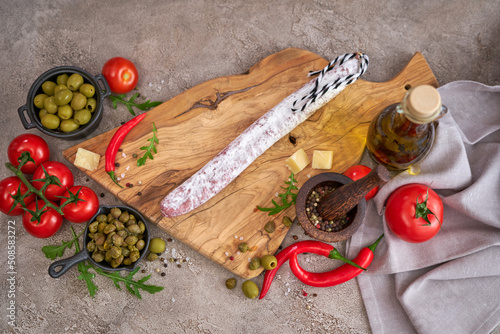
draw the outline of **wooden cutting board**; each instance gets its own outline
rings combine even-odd
[[[252,67],[247,73],[217,78],[198,85],[147,112],[146,118],[130,132],[122,145],[124,155],[118,152],[116,160],[120,165],[116,170],[117,175],[126,174],[120,184],[132,183],[133,187],[120,188],[114,184],[104,170],[106,148],[116,128],[63,151],[64,157],[73,164],[77,149],[81,147],[101,155],[98,169],[92,172],[81,169],[123,201],[141,212],[152,222],[179,240],[241,277],[250,278],[257,276],[262,270],[248,270],[249,258],[275,253],[289,229],[282,224],[283,215],[295,218],[294,206],[273,217],[256,209],[256,205],[269,207],[290,175],[284,160],[302,147],[312,159],[313,150],[334,150],[334,164],[330,172],[342,172],[350,166],[358,163],[365,147],[365,137],[370,120],[382,109],[401,100],[409,86],[424,84],[439,85],[422,54],[417,53],[400,73],[388,82],[377,83],[360,80],[349,86],[334,99],[264,153],[227,187],[204,205],[189,213],[172,219],[163,217],[160,211],[160,203],[164,196],[197,171],[258,118],[308,81],[307,72],[322,69],[329,62],[312,52],[294,48],[290,48],[269,56]],[[137,167],[132,153],[141,154],[140,147],[148,144],[147,139],[151,137],[153,121],[158,129],[158,153],[143,166]],[[311,176],[326,170],[313,170],[310,165],[296,175],[299,187]],[[264,225],[272,218],[276,224],[276,231],[270,235],[264,231]],[[252,252],[238,253],[238,245],[244,241],[254,248]]]

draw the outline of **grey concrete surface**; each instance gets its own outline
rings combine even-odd
[[[325,1],[308,1],[298,0],[276,1],[252,0],[239,1],[164,0],[58,1],[26,0],[0,0],[0,56],[2,71],[0,86],[2,111],[0,151],[3,163],[7,161],[7,146],[14,137],[25,132],[41,135],[49,144],[53,160],[65,162],[61,151],[79,142],[56,140],[36,130],[26,131],[19,120],[16,109],[24,104],[31,84],[40,74],[54,66],[75,65],[97,75],[106,60],[117,55],[134,60],[140,73],[139,91],[149,99],[165,101],[195,85],[215,77],[242,73],[264,57],[288,47],[307,49],[329,59],[346,52],[361,51],[370,55],[371,64],[363,79],[374,81],[387,81],[399,72],[417,50],[423,53],[441,85],[456,80],[474,80],[490,85],[500,85],[500,19],[500,4],[499,0],[459,1]],[[167,244],[167,254],[190,259],[179,268],[173,264],[164,269],[159,262],[142,266],[152,277],[148,283],[164,286],[164,291],[153,295],[144,292],[140,301],[125,290],[119,291],[109,279],[95,277],[99,289],[94,300],[90,296],[75,267],[59,279],[51,279],[46,272],[50,262],[41,251],[42,246],[70,239],[70,225],[67,221],[58,233],[49,239],[35,239],[23,230],[20,217],[10,218],[2,214],[0,218],[0,329],[7,333],[371,333],[370,327],[356,280],[328,289],[306,287],[295,279],[286,264],[264,300],[247,300],[239,289],[228,291],[224,283],[232,274],[176,240]],[[10,288],[7,261],[8,220],[16,221],[16,252],[15,297],[6,295]],[[125,108],[114,110],[108,100],[105,106],[105,118],[94,135],[110,130],[130,117]],[[116,204],[118,200],[71,165],[77,183],[86,185],[105,195],[101,203]],[[292,244],[294,235],[305,238],[299,226],[293,226],[282,245]],[[329,264],[310,255],[310,267],[319,271]],[[15,327],[8,323],[10,300],[15,300]],[[169,234],[153,226],[153,235],[168,238]],[[7,169],[0,167],[0,179],[11,175]],[[262,275],[254,279],[259,286],[262,282]],[[167,273],[163,278],[155,269]],[[344,249],[343,242],[334,246]],[[83,226],[75,226],[78,232]]]

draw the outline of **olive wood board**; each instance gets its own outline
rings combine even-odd
[[[78,147],[81,147],[101,155],[98,168],[94,171],[82,170],[125,203],[140,211],[152,222],[172,236],[239,276],[249,279],[256,276],[263,270],[250,270],[248,264],[250,258],[276,253],[289,228],[282,224],[283,216],[295,217],[295,208],[291,207],[272,217],[258,210],[257,206],[270,207],[272,199],[277,199],[290,175],[284,161],[297,150],[303,148],[311,159],[314,150],[330,150],[334,152],[333,167],[329,170],[313,170],[311,164],[295,176],[299,187],[310,177],[323,172],[341,172],[360,161],[364,149],[367,130],[370,121],[379,111],[403,98],[409,85],[431,84],[437,87],[437,81],[422,54],[416,53],[402,71],[389,81],[378,83],[359,80],[345,89],[335,98],[265,152],[221,192],[200,207],[184,215],[168,219],[160,213],[160,201],[172,190],[196,172],[257,119],[312,78],[307,76],[308,72],[322,69],[328,64],[327,60],[311,52],[295,48],[289,48],[271,55],[254,65],[247,73],[216,78],[191,88],[147,112],[145,119],[129,132],[121,147],[124,151],[116,155],[116,175],[126,174],[121,181],[123,188],[117,187],[105,171],[105,150],[117,128],[89,139],[64,151],[63,156],[73,164]],[[143,156],[140,147],[147,145],[155,122],[159,143],[153,160],[148,160],[144,166],[137,167],[133,153]],[[263,228],[270,219],[276,222],[276,231],[267,234]],[[244,240],[252,249],[245,253],[238,252],[238,245]],[[128,182],[134,187],[125,187]]]

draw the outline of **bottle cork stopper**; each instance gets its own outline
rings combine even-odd
[[[406,100],[406,107],[411,115],[407,115],[419,123],[425,123],[433,121],[439,114],[442,106],[440,94],[435,87],[428,85],[420,85],[411,89]]]

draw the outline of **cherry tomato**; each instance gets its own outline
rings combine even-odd
[[[81,200],[76,203],[71,203],[63,207],[62,210],[64,214],[64,218],[71,222],[78,223],[83,223],[88,221],[95,215],[98,210],[99,206],[99,201],[97,196],[93,190],[85,186],[74,186],[68,189],[70,191],[66,191],[63,196],[68,197],[70,196],[69,192],[76,194],[80,190],[77,197]],[[61,203],[61,207],[67,200],[62,198]]]
[[[135,88],[138,82],[138,72],[134,64],[130,60],[120,57],[115,57],[108,60],[104,65],[102,69],[102,73],[106,79],[109,85],[112,92],[119,94],[124,94],[129,92]]]
[[[48,161],[41,164],[35,171],[33,175],[33,180],[41,179],[45,178],[45,174],[43,168],[47,171],[49,175],[56,176],[59,180],[61,186],[56,185],[52,184],[47,187],[44,192],[45,197],[50,201],[58,202],[62,199],[56,196],[62,196],[66,190],[74,185],[74,179],[73,175],[71,171],[67,166],[62,163],[55,161]],[[34,187],[40,190],[45,183],[41,181],[31,181]]]
[[[395,235],[407,242],[416,243],[424,242],[434,237],[440,230],[443,220],[443,205],[439,196],[431,189],[428,186],[420,184],[407,184],[396,189],[389,197],[386,203],[385,214],[385,219],[388,226]],[[421,212],[423,216],[417,218],[416,216],[417,212]],[[425,207],[433,213],[425,212]],[[427,222],[423,217],[427,217]]]
[[[49,160],[50,153],[48,145],[43,138],[33,134],[22,134],[12,140],[8,147],[8,157],[11,164],[15,166],[19,165],[18,159],[23,151],[28,151],[35,162],[28,161],[21,169],[22,172],[26,174],[31,174],[35,171],[39,164]]]
[[[22,205],[19,203],[17,203],[14,209],[10,211],[13,205],[14,200],[10,195],[16,195],[19,189],[19,185],[21,185],[21,194],[25,194],[28,189],[26,185],[16,176],[12,176],[4,179],[0,182],[0,211],[10,216],[17,216],[22,215],[24,211]],[[32,193],[23,200],[26,206],[33,202],[36,196]]]
[[[33,217],[31,213],[27,211],[25,211],[22,218],[22,222],[24,227],[28,233],[35,237],[40,238],[47,238],[55,234],[60,228],[62,226],[63,218],[58,212],[51,208],[45,208],[40,218],[40,221],[37,220],[31,221]],[[33,202],[27,207],[29,210],[36,211],[37,205],[40,210],[46,203],[42,200],[37,201]]]
[[[347,169],[343,174],[343,175],[347,176],[353,180],[354,181],[355,181],[362,178],[371,172],[371,170],[369,167],[362,165],[354,165]],[[376,195],[379,189],[378,185],[377,187],[373,188],[370,192],[369,191],[365,197],[367,201],[372,198]]]

